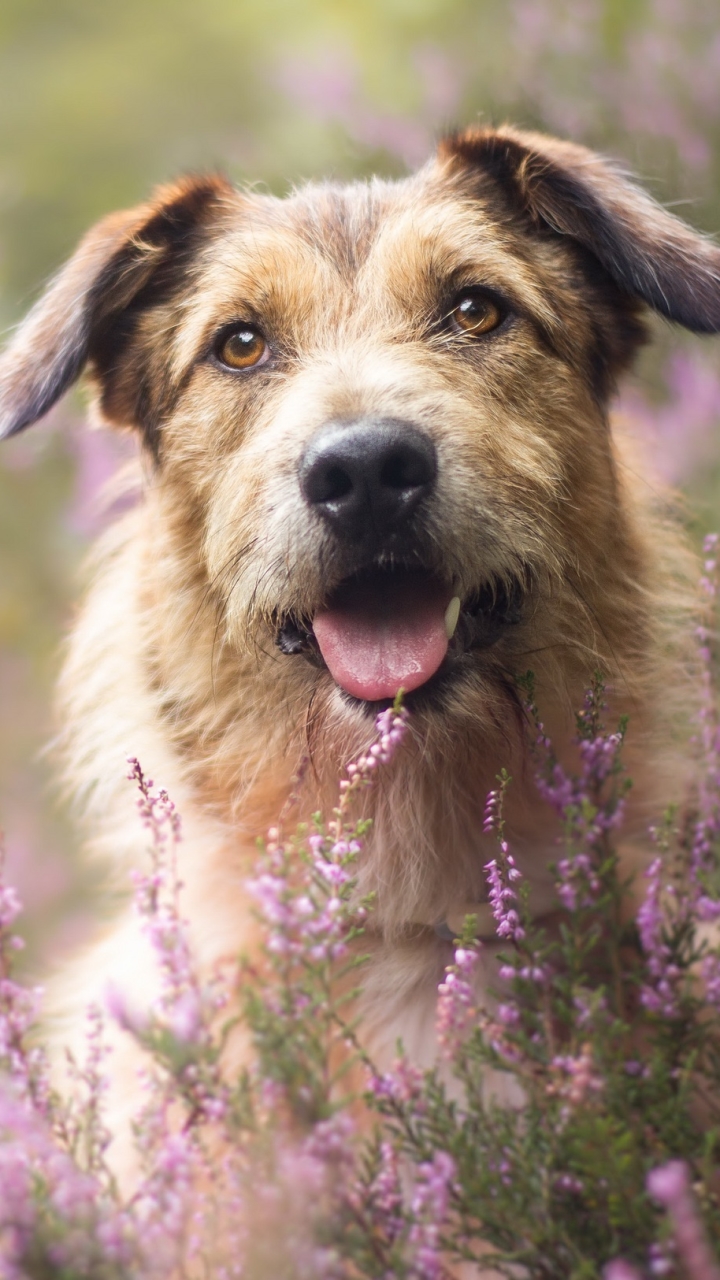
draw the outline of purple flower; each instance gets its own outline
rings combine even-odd
[[[690,1186],[689,1170],[685,1162],[675,1160],[653,1170],[647,1176],[647,1187],[649,1194],[665,1208],[669,1216],[678,1253],[685,1267],[688,1280],[720,1280],[720,1269],[713,1258]]]
[[[472,979],[480,955],[476,947],[458,946],[455,951],[453,964],[447,967],[444,980],[439,984],[436,1014],[436,1032],[438,1041],[445,1056],[451,1058],[455,1057],[468,1033],[476,1021],[478,1012],[473,988]]]
[[[411,1104],[419,1115],[425,1110],[425,1103],[423,1090],[424,1082],[423,1072],[404,1057],[400,1057],[394,1061],[389,1071],[380,1076],[370,1075],[369,1090],[378,1100],[386,1099],[403,1107]]]
[[[608,1264],[603,1271],[603,1280],[642,1280],[641,1273],[634,1267],[623,1259],[616,1259]]]
[[[410,1207],[414,1220],[409,1232],[408,1241],[414,1273],[421,1280],[439,1280],[444,1275],[442,1233],[446,1224],[452,1187],[455,1177],[455,1165],[451,1155],[442,1151],[435,1151],[432,1160],[419,1165]]]
[[[665,1018],[677,1017],[678,1011],[678,985],[682,977],[682,972],[672,959],[671,949],[666,939],[667,921],[663,903],[664,880],[662,858],[656,857],[648,868],[645,874],[648,881],[646,896],[637,913],[637,923],[645,959],[645,970],[647,978],[641,989],[641,999],[645,1008]]]
[[[485,866],[489,888],[489,900],[496,923],[497,937],[519,943],[525,936],[525,932],[518,909],[518,898],[512,884],[520,879],[520,874],[508,849],[507,842],[502,841],[500,846],[501,852],[500,858],[490,860]]]

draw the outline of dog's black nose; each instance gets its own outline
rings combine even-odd
[[[384,537],[404,523],[422,500],[433,488],[437,472],[436,452],[432,441],[420,430],[408,423],[393,419],[366,419],[350,424],[329,424],[311,442],[301,462],[300,483],[304,498],[331,526],[340,537],[352,541]]]

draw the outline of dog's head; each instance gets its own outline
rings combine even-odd
[[[154,467],[154,483],[188,513],[184,528],[235,647],[273,645],[278,661],[314,666],[313,679],[346,705],[378,703],[403,687],[431,708],[488,679],[506,677],[535,646],[592,651],[592,627],[614,629],[601,593],[612,563],[618,582],[634,575],[605,413],[609,395],[643,337],[642,311],[647,306],[697,332],[720,330],[720,251],[663,210],[609,164],[578,146],[508,129],[467,132],[446,140],[427,167],[403,182],[310,186],[284,200],[237,191],[222,179],[188,179],[159,192],[149,205],[109,218],[94,229],[19,330],[0,363],[0,435],[11,435],[43,415],[88,364],[105,418],[140,431]]]

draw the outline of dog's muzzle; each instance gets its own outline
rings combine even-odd
[[[332,533],[343,563],[357,566],[328,596],[312,618],[280,617],[275,636],[283,653],[306,653],[327,667],[336,683],[351,696],[368,704],[393,698],[401,687],[407,694],[429,683],[461,653],[495,643],[506,627],[519,620],[521,601],[520,584],[487,583],[469,599],[461,600],[450,581],[423,565],[422,509],[436,490],[437,458],[433,441],[414,425],[397,419],[365,420],[349,423],[331,423],[311,441],[300,464],[299,481],[304,500]]]

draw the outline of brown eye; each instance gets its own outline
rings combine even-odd
[[[480,336],[497,328],[504,318],[501,310],[498,304],[485,294],[473,292],[468,292],[459,296],[455,306],[451,313],[451,318],[457,330],[472,336]]]
[[[230,369],[246,370],[264,363],[269,356],[269,348],[263,335],[251,325],[244,325],[223,336],[216,350],[217,358]]]

